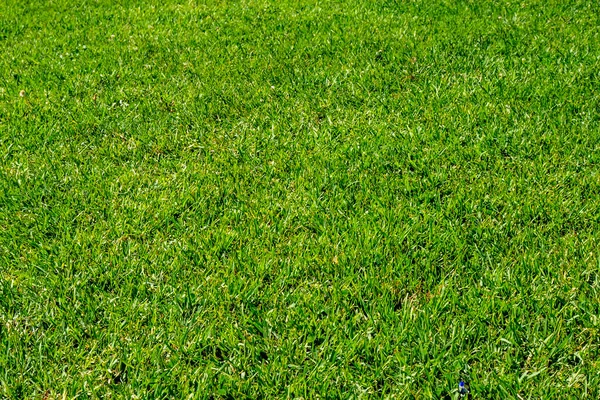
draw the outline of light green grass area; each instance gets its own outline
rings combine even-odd
[[[600,2],[589,0],[490,1],[166,0],[4,0],[0,2],[0,398],[203,398],[207,399],[364,398],[455,399],[459,380],[469,383],[472,399],[599,399],[600,382]]]

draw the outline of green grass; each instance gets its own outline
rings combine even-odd
[[[473,399],[598,399],[600,393],[600,3],[591,0],[487,1],[346,1],[8,0],[0,1],[0,397],[5,398],[261,398],[457,398],[458,381],[468,381]]]

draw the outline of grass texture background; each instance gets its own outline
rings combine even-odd
[[[600,125],[600,3],[585,0],[513,1],[206,0],[36,1],[0,1],[0,397],[12,398],[374,398],[455,399],[459,380],[468,381],[473,399],[597,399],[600,394]]]

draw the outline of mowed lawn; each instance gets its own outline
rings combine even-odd
[[[4,0],[0,2],[0,398],[346,399],[355,398],[456,399],[460,380],[468,383],[472,399],[599,399],[600,388],[600,2],[589,0],[412,0],[297,0],[277,1],[255,0]]]

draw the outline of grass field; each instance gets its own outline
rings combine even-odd
[[[210,398],[214,399],[337,398],[458,399],[458,381],[468,382],[472,399],[599,399],[600,390],[600,3],[590,0],[498,1],[388,0],[372,1],[4,0],[0,2],[0,398]]]

